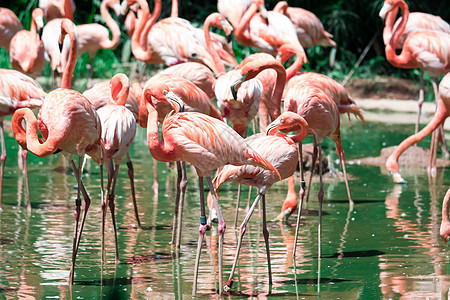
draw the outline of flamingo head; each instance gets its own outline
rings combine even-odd
[[[172,107],[176,113],[185,111],[184,110],[184,104],[180,97],[171,91],[163,90],[163,94],[165,97],[167,101]]]
[[[379,16],[383,19],[385,19],[390,10],[393,8],[392,2],[394,2],[391,0],[385,0],[383,5],[379,13]]]
[[[283,113],[275,120],[267,126],[266,133],[268,135],[275,135],[277,131],[282,131],[280,132],[286,133],[294,131],[298,133],[292,138],[294,142],[299,142],[305,139],[308,134],[308,124],[306,120],[298,114],[293,112],[288,111]]]

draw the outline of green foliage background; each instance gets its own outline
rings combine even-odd
[[[383,1],[351,0],[298,0],[288,2],[290,6],[302,7],[315,13],[323,23],[326,30],[334,35],[334,39],[338,44],[335,63],[331,68],[329,64],[331,48],[317,46],[306,49],[309,63],[303,67],[306,71],[310,70],[326,74],[338,80],[342,80],[350,72],[361,53],[373,36],[377,35],[376,41],[369,51],[366,57],[354,74],[355,77],[369,78],[380,75],[386,75],[411,79],[418,83],[420,71],[416,70],[403,70],[392,67],[385,59],[382,37],[383,21],[379,18],[378,13],[382,5]],[[129,61],[133,59],[130,55],[128,35],[122,30],[121,44],[114,50],[102,50],[97,53],[94,65],[94,77],[103,78],[110,78],[117,72],[130,72]],[[217,10],[217,1],[202,1],[180,0],[179,7],[179,16],[189,20],[197,27],[201,27],[204,20],[209,14]],[[75,23],[79,24],[95,22],[104,23],[99,12],[100,0],[76,0],[76,10],[74,16]],[[448,0],[426,1],[417,1],[407,1],[411,12],[418,11],[439,15],[446,21],[450,21],[450,6]],[[12,9],[22,21],[25,28],[29,28],[31,12],[38,4],[38,0],[17,0],[7,8]],[[74,77],[86,77],[88,73],[87,66],[89,62],[88,54],[84,54],[78,61]],[[257,50],[243,47],[234,41],[233,45],[238,61]],[[169,16],[171,1],[163,1],[162,18]],[[2,48],[0,67],[10,67],[7,55]],[[278,0],[266,0],[266,7],[271,10]],[[50,67],[46,65],[42,76],[50,76]],[[150,7],[154,6],[153,1],[149,1]],[[150,71],[158,67],[148,67]]]

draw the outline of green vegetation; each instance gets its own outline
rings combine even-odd
[[[316,14],[323,23],[326,30],[334,35],[334,39],[337,43],[336,56],[334,66],[329,66],[331,48],[317,46],[306,49],[309,63],[302,68],[307,71],[314,71],[326,74],[341,82],[352,69],[355,63],[373,36],[377,35],[375,42],[360,65],[355,71],[353,77],[369,78],[384,75],[411,79],[418,83],[420,74],[419,70],[405,70],[394,68],[385,60],[382,36],[383,22],[378,15],[383,1],[331,0],[314,1],[310,0],[295,1],[288,1],[290,5],[304,8]],[[98,51],[94,65],[94,78],[111,78],[114,73],[119,72],[130,73],[133,59],[130,55],[129,44],[125,42],[129,39],[124,31],[122,31],[121,43],[118,49]],[[179,2],[179,16],[189,20],[196,26],[200,26],[205,18],[212,12],[217,10],[216,1],[207,2],[187,0]],[[104,23],[99,13],[100,0],[76,0],[77,7],[74,16],[76,24],[80,24],[92,22]],[[435,1],[407,1],[411,12],[420,11],[439,15],[446,21],[450,21],[450,7],[445,0]],[[8,7],[17,13],[25,28],[29,27],[31,11],[37,4],[38,0],[18,0],[13,7]],[[74,78],[86,78],[88,74],[89,57],[85,53],[77,62]],[[234,40],[233,46],[238,61],[257,50],[243,47]],[[170,15],[171,1],[163,1],[161,19]],[[1,52],[0,67],[10,67],[9,62],[4,52]],[[266,0],[266,7],[271,10],[278,0]],[[43,76],[50,77],[50,68],[46,66],[43,72]],[[160,68],[156,66],[146,69],[150,70]],[[150,0],[150,8],[154,4]]]

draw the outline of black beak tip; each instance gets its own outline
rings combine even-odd
[[[63,43],[58,42],[58,44],[60,52],[62,52],[63,47]]]
[[[234,99],[235,100],[237,100],[237,91],[235,91],[234,86],[231,86],[231,92]]]
[[[226,39],[227,43],[230,43],[232,41],[232,37],[233,31],[228,35],[227,34]]]
[[[43,28],[40,28],[38,32],[39,38],[41,40],[42,40]]]
[[[126,16],[124,14],[120,13],[117,18],[118,22],[120,23],[124,23]]]
[[[138,15],[137,10],[131,9],[131,10],[134,14],[137,19],[138,17]]]

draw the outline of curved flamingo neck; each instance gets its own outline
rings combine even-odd
[[[234,33],[237,40],[241,43],[245,45],[251,43],[251,39],[245,34],[246,29],[248,29],[248,26],[251,20],[257,12],[258,11],[258,7],[256,3],[253,3],[247,10],[242,17],[237,28],[236,27]]]
[[[169,17],[178,17],[178,0],[172,0],[171,16]]]
[[[137,81],[132,84],[132,88],[134,93],[138,100],[139,108],[139,112],[138,121],[139,125],[143,128],[146,128],[148,124],[147,125],[148,116],[148,112],[145,101],[143,98],[143,90],[139,82],[138,83]]]
[[[295,47],[295,51],[296,59],[293,64],[290,65],[286,70],[286,80],[288,80],[292,78],[296,73],[303,65],[304,61],[304,50],[297,47]]]
[[[146,102],[146,106],[148,110],[148,116],[149,118],[147,124],[147,139],[149,150],[153,158],[159,161],[165,162],[172,161],[176,161],[176,155],[173,147],[165,144],[164,139],[164,131],[161,142],[159,138],[158,127],[158,114],[155,108],[150,104]]]
[[[140,39],[144,28],[149,18],[149,11],[147,1],[143,0],[139,0],[138,2],[140,6],[142,13],[141,17],[138,19],[137,26],[132,36],[131,41],[132,50],[133,54],[137,59],[142,61],[146,61],[150,59],[152,54],[151,51],[147,51],[141,46],[144,45],[140,43]],[[155,4],[156,6],[156,1]]]
[[[287,77],[286,76],[286,71],[282,65],[278,63],[270,67],[276,71],[277,75],[276,83],[272,93],[272,103],[276,103],[274,110],[274,116],[277,117],[281,114],[281,100],[284,89],[286,82]]]
[[[39,139],[38,134],[38,123],[36,118],[33,112],[28,108],[22,108],[15,112],[11,121],[14,134],[20,146],[25,149],[30,151],[39,157],[43,157],[51,154],[55,152],[58,148],[57,143],[57,139],[50,135],[45,142]],[[23,126],[22,121],[25,120],[27,127],[26,132]]]
[[[128,77],[124,74],[119,73],[114,76],[111,80],[110,87],[111,92],[111,96],[108,102],[109,104],[113,104],[125,106],[126,101],[128,97],[130,88],[129,81]],[[117,101],[114,100],[117,99]]]
[[[64,0],[64,10],[65,18],[69,19],[69,20],[73,21],[73,13],[71,5],[70,0]]]
[[[388,13],[385,22],[385,27],[383,31],[383,36],[389,37],[389,40],[385,40],[386,44],[390,42],[389,41],[392,36],[393,27],[395,23],[397,14],[398,14],[398,10],[399,8],[397,4],[395,6],[391,8],[391,9]]]
[[[158,19],[160,15],[161,11],[161,0],[155,0],[154,7],[153,11],[149,20],[145,25],[144,29],[140,38],[141,44],[145,46],[148,44],[147,38],[149,33],[151,29]],[[148,4],[147,6],[147,12],[148,10]],[[138,1],[143,1],[141,0],[140,0]]]
[[[77,55],[77,41],[74,29],[74,24],[69,20],[63,19],[61,23],[61,28],[69,35],[70,39],[70,46],[69,57],[68,62],[62,76],[61,83],[61,88],[71,89],[71,82],[74,68],[76,63]],[[64,36],[62,36],[62,41],[64,41]]]
[[[397,45],[399,40],[405,29],[409,18],[409,9],[405,2],[399,2],[398,6],[402,11],[402,18],[399,25],[393,33],[391,38],[389,42],[386,46],[386,57],[388,61],[392,64],[397,67],[402,67],[408,65],[409,69],[414,66],[408,64],[410,63],[410,57],[403,48],[401,54],[397,55],[395,51]]]
[[[288,6],[288,3],[285,1],[279,1],[275,6],[273,9],[273,11],[286,15]]]
[[[214,26],[218,28],[221,28],[219,17],[221,15],[217,13],[213,13],[206,18],[203,29],[204,30],[205,40],[207,47],[207,48],[213,59],[216,69],[217,72],[216,77],[220,77],[226,73],[225,67],[219,55],[216,50],[213,46],[210,34],[210,30],[211,26]]]
[[[102,42],[102,48],[107,49],[112,49],[117,47],[120,41],[120,28],[111,16],[108,11],[108,5],[110,8],[112,3],[111,0],[105,0],[101,3],[100,12],[101,14],[104,19],[106,24],[111,31],[112,33],[112,40],[108,39]]]
[[[437,110],[431,121],[420,131],[404,140],[394,151],[388,159],[386,163],[387,170],[397,173],[399,172],[398,163],[398,159],[403,152],[413,145],[419,142],[429,135],[441,124],[450,116],[450,103],[446,103],[440,99],[439,101]]]

